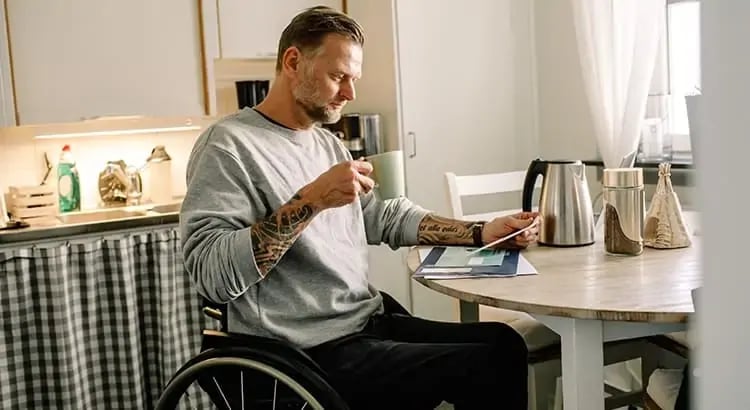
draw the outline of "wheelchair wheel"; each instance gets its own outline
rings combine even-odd
[[[213,409],[257,409],[261,410],[306,409],[348,410],[347,405],[318,372],[307,365],[284,357],[243,347],[209,349],[203,352],[184,365],[167,385],[156,407],[157,410],[188,409],[208,408]]]

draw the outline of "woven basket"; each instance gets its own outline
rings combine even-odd
[[[674,191],[671,181],[671,164],[662,162],[659,166],[659,178],[655,192],[645,219],[644,236],[644,245],[652,248],[665,249],[682,248],[691,246],[691,241],[678,196]]]

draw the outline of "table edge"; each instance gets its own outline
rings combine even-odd
[[[629,322],[667,323],[687,323],[695,312],[674,312],[624,311],[602,310],[572,307],[564,307],[493,298],[457,290],[447,285],[446,282],[451,282],[467,280],[485,280],[483,279],[461,279],[437,280],[414,277],[413,274],[419,265],[417,251],[418,247],[411,247],[407,257],[407,265],[411,279],[432,290],[459,300],[487,306],[527,313],[533,315],[543,315],[590,320]]]

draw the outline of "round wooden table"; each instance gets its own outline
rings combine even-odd
[[[692,236],[693,244],[689,248],[666,250],[646,249],[640,256],[614,256],[605,254],[602,238],[598,237],[594,245],[570,248],[533,246],[521,253],[537,270],[539,274],[502,278],[435,280],[415,279],[434,291],[459,299],[462,321],[478,320],[478,308],[479,304],[529,313],[561,336],[564,408],[583,410],[604,409],[603,380],[603,342],[621,340],[685,330],[687,321],[694,310],[691,291],[701,285],[699,257],[700,251],[699,237]],[[408,263],[411,273],[416,270],[420,262],[418,247],[409,252]]]

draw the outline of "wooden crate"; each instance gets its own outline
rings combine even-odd
[[[38,218],[47,218],[57,216],[59,207],[56,189],[52,186],[46,184],[37,186],[25,186],[21,187],[13,186],[9,186],[8,203],[8,210],[13,217],[31,223]]]

